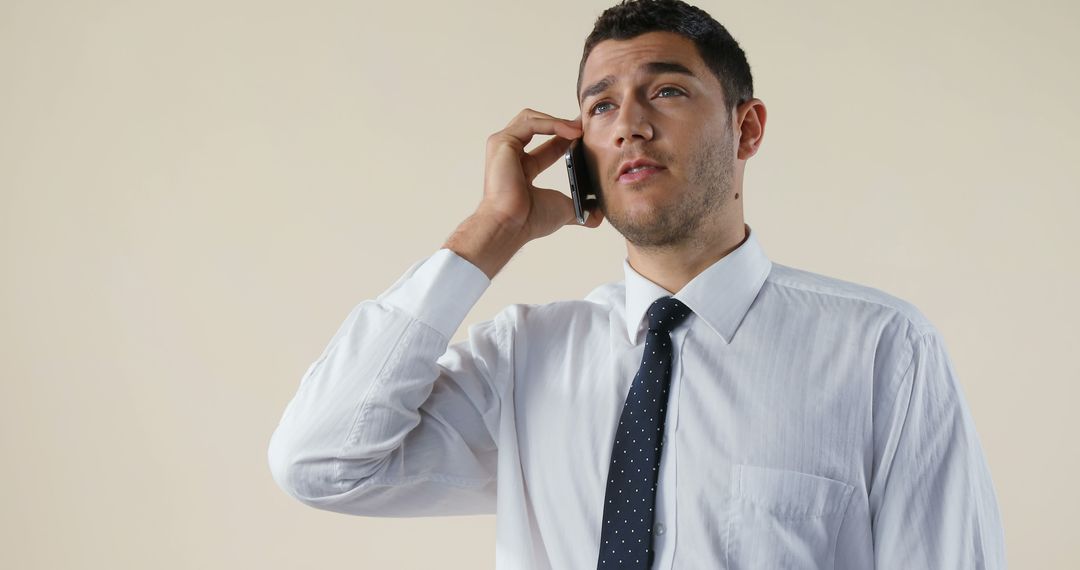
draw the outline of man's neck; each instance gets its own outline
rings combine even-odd
[[[717,235],[663,248],[640,248],[627,241],[628,261],[632,268],[644,277],[673,293],[677,293],[697,275],[739,247],[749,236],[749,231],[743,220],[739,218],[738,225],[731,224],[721,229]]]

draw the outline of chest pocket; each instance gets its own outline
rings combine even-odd
[[[734,570],[768,569],[801,570],[830,569],[834,567],[836,538],[855,487],[845,482],[801,472],[747,465],[735,465],[732,472],[731,487],[732,509],[727,528],[727,568]]]

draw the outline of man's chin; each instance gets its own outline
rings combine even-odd
[[[666,224],[660,223],[654,218],[646,220],[640,219],[627,220],[621,217],[612,218],[604,215],[615,230],[627,240],[636,245],[650,245],[665,242],[670,231]]]
[[[658,204],[650,200],[635,200],[628,204],[624,202],[620,204],[611,211],[605,211],[605,217],[610,220],[614,219],[620,225],[646,228],[660,224],[668,207],[664,204]]]

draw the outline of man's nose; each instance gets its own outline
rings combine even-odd
[[[615,146],[619,148],[636,137],[646,141],[651,140],[653,133],[653,128],[646,109],[635,100],[627,99],[618,111],[614,132]]]

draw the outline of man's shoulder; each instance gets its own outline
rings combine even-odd
[[[606,283],[597,286],[584,297],[583,301],[605,306],[611,306],[616,304],[625,300],[625,281],[620,280]]]
[[[920,309],[911,302],[879,288],[774,262],[765,284],[799,299],[815,301],[814,306],[828,308],[834,316],[841,317],[837,312],[848,313],[851,317],[864,316],[869,312],[900,321],[909,326],[914,334],[919,335],[935,331],[934,326]]]
[[[624,283],[620,281],[607,283],[596,287],[582,299],[567,299],[538,303],[517,303],[505,306],[500,312],[500,317],[508,319],[516,327],[527,324],[542,326],[558,322],[567,323],[572,320],[596,317],[608,319],[613,311],[622,312],[624,299]]]

